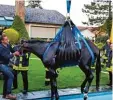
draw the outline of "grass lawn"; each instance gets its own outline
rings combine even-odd
[[[29,91],[35,91],[49,89],[51,88],[49,86],[45,86],[44,84],[45,80],[45,70],[43,65],[41,61],[37,59],[30,59],[29,74],[28,72],[29,78]],[[68,68],[64,68],[61,70],[59,69],[58,85],[58,88],[72,88],[79,87],[84,79],[85,77],[83,73],[78,67],[66,67]],[[19,72],[18,79],[18,89],[14,90],[13,92],[17,93],[20,92],[21,89],[22,91],[23,87],[22,78],[20,73]],[[104,85],[108,83],[108,74],[101,74],[101,85]],[[3,81],[4,80],[0,80],[0,94],[2,93]],[[95,85],[95,80],[94,78],[92,85]],[[34,55],[31,57],[35,57]]]

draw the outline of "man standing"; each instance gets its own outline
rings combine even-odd
[[[13,62],[14,66],[13,64],[14,74],[14,80],[13,85],[14,89],[18,88],[17,78],[18,72],[21,72],[23,81],[23,86],[24,88],[22,92],[24,93],[22,94],[27,94],[28,88],[28,71],[29,61],[30,53],[24,51],[19,55],[21,56],[19,56],[14,57],[13,61],[14,60]],[[19,46],[17,45],[15,45],[14,48],[15,51],[18,51],[19,50]]]
[[[12,58],[14,56],[18,56],[19,54],[19,52],[17,51],[13,53],[11,53],[12,51],[10,44],[9,46],[9,41],[7,36],[3,34],[0,39],[1,44],[0,45],[0,71],[3,73],[5,81],[4,79],[3,95],[3,97],[7,99],[16,99],[16,96],[13,96],[11,93],[11,91],[13,80],[14,77],[12,72],[9,66],[8,65],[11,57]]]
[[[113,44],[112,45],[111,43],[110,48],[108,59],[107,68],[108,66],[107,70],[109,73],[109,83],[107,85],[112,87],[112,71],[113,63],[112,56]]]
[[[110,46],[110,40],[109,39],[105,42],[107,42],[105,46],[104,45],[103,50],[105,50],[105,56],[108,57],[109,56]]]
[[[102,58],[104,59],[104,64],[105,62],[107,67],[108,60],[110,49],[110,42],[109,38],[106,42],[106,43],[102,48],[102,49],[104,52],[104,54]]]

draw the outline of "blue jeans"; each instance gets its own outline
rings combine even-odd
[[[3,64],[0,64],[0,70],[3,74],[4,75],[4,89],[3,90],[4,92],[5,92],[5,94],[3,93],[3,95],[10,94],[11,92],[14,76],[13,73],[12,73],[11,68],[6,65]],[[5,91],[4,91],[5,90]]]

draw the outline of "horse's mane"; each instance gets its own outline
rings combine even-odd
[[[31,39],[26,42],[31,43],[38,43],[36,42],[45,43],[50,43],[50,42],[42,40],[35,39]]]

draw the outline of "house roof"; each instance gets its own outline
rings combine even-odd
[[[88,30],[92,32],[98,29],[100,27],[89,27],[81,26],[77,26],[80,31]]]
[[[39,23],[54,24],[60,24],[60,25],[64,23],[65,19],[65,18],[62,14],[55,10],[50,10],[42,9],[30,8],[26,8],[25,15],[25,22],[34,23]],[[15,13],[15,7],[14,6],[6,5],[0,5],[0,16],[14,17]]]
[[[11,26],[13,22],[13,18],[11,17],[0,16],[0,26],[6,26],[4,27]]]

